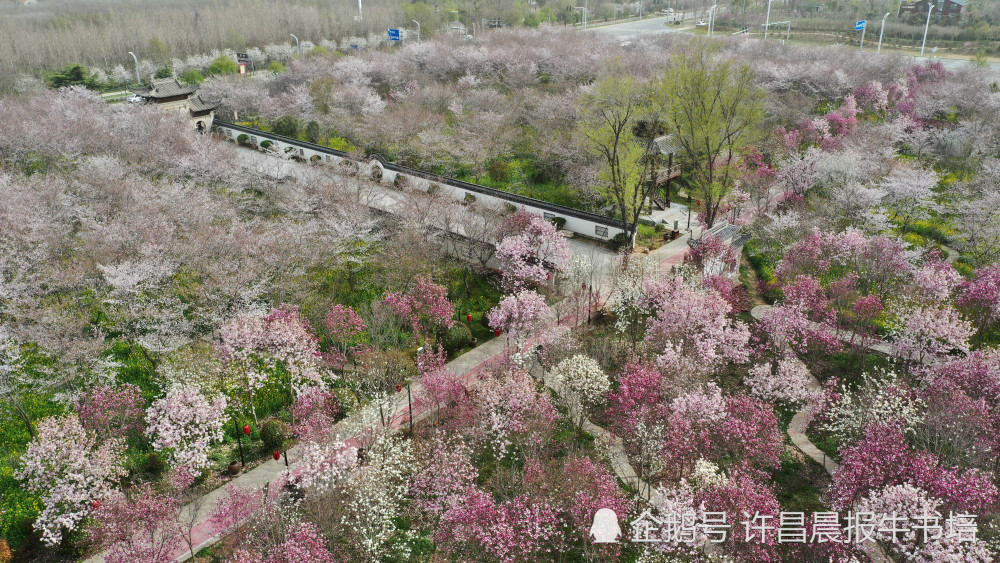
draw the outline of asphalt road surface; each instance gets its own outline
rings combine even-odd
[[[607,33],[614,35],[621,42],[633,40],[638,35],[648,33],[665,33],[681,31],[691,28],[693,20],[689,20],[678,26],[672,25],[669,17],[650,17],[642,20],[638,20],[621,23],[588,28],[587,31]],[[927,57],[922,58],[918,57],[911,57],[916,60],[933,60],[941,62],[948,70],[955,70],[970,63],[966,60],[940,57]],[[995,71],[1000,71],[1000,62],[991,62],[991,68]],[[719,34],[720,38],[725,34]]]

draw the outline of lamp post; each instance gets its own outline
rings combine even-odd
[[[358,20],[361,21],[363,20],[362,4],[362,0],[358,0],[359,13]]]
[[[923,38],[920,55],[921,59],[924,55],[924,49],[925,47],[927,34],[929,26],[929,21],[935,5],[933,2],[929,3],[929,7]]]
[[[765,26],[765,34],[764,38],[766,41],[769,29],[769,24],[770,26],[769,20],[771,5],[772,0],[768,0],[767,12]]]
[[[862,29],[862,35],[860,41],[860,46],[859,51],[863,53],[863,46],[864,38],[866,33],[867,25],[867,21],[865,21],[865,25]]]
[[[298,54],[301,55],[301,48],[299,38],[294,34],[290,34],[290,36],[294,38],[296,42],[296,46]]]
[[[714,25],[715,12],[719,4],[715,4],[710,8],[709,13],[709,19],[707,33],[708,36],[711,36]]]
[[[420,28],[421,30],[420,24],[419,22],[415,20],[410,20],[417,25],[417,41],[420,42]]]
[[[137,57],[133,52],[129,52],[129,53],[133,58],[135,62],[135,70],[137,82],[137,88],[141,83],[141,81],[139,73],[139,62]]]
[[[245,465],[244,451],[242,447],[241,436],[243,434],[249,435],[250,431],[249,425],[244,425],[241,433],[241,429],[237,426],[237,438],[240,456],[241,467]],[[234,418],[234,425],[238,424]]]
[[[881,48],[885,22],[886,18],[891,14],[887,12],[882,18],[881,23],[879,39],[878,43],[877,54],[880,53]]]

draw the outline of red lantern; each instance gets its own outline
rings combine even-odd
[[[396,390],[397,392],[401,392],[402,388],[402,385],[400,384],[396,384]]]
[[[549,280],[551,279],[551,273],[549,272],[547,272],[546,277],[547,275],[546,279]]]
[[[499,329],[494,330],[495,336],[500,336],[501,332],[501,330]]]
[[[281,455],[280,451],[276,450],[272,453],[272,455],[273,459],[277,461],[280,460],[281,456]]]
[[[582,289],[586,290],[587,288],[587,284],[584,282],[582,285]]]
[[[251,429],[249,425],[244,425],[243,427],[243,431],[245,435],[249,435],[251,431]]]
[[[467,320],[468,322],[472,322],[473,318],[473,315],[470,313],[468,313],[467,316]]]
[[[99,500],[95,500],[94,502],[93,500],[92,507],[95,511],[96,510],[100,508],[101,504]]]

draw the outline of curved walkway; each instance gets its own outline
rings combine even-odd
[[[808,425],[814,414],[810,406],[806,405],[793,416],[787,431],[792,443],[807,456],[825,469],[832,478],[841,466],[832,459],[810,441],[806,434]],[[876,563],[891,563],[878,545],[871,543],[865,543],[863,548],[868,556]],[[819,382],[797,354],[792,353],[788,357],[800,364],[808,375],[809,381],[807,385],[810,391],[816,391],[821,389]],[[758,305],[751,310],[751,316],[756,320],[761,320],[769,309],[773,308],[769,305]]]

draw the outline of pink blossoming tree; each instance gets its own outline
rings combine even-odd
[[[433,283],[427,276],[418,276],[412,289],[407,293],[403,294],[395,292],[387,293],[383,300],[399,317],[405,321],[416,334],[424,338],[434,330],[440,328],[451,328],[454,323],[453,317],[455,313],[454,306],[447,298],[447,290],[443,286]]]

